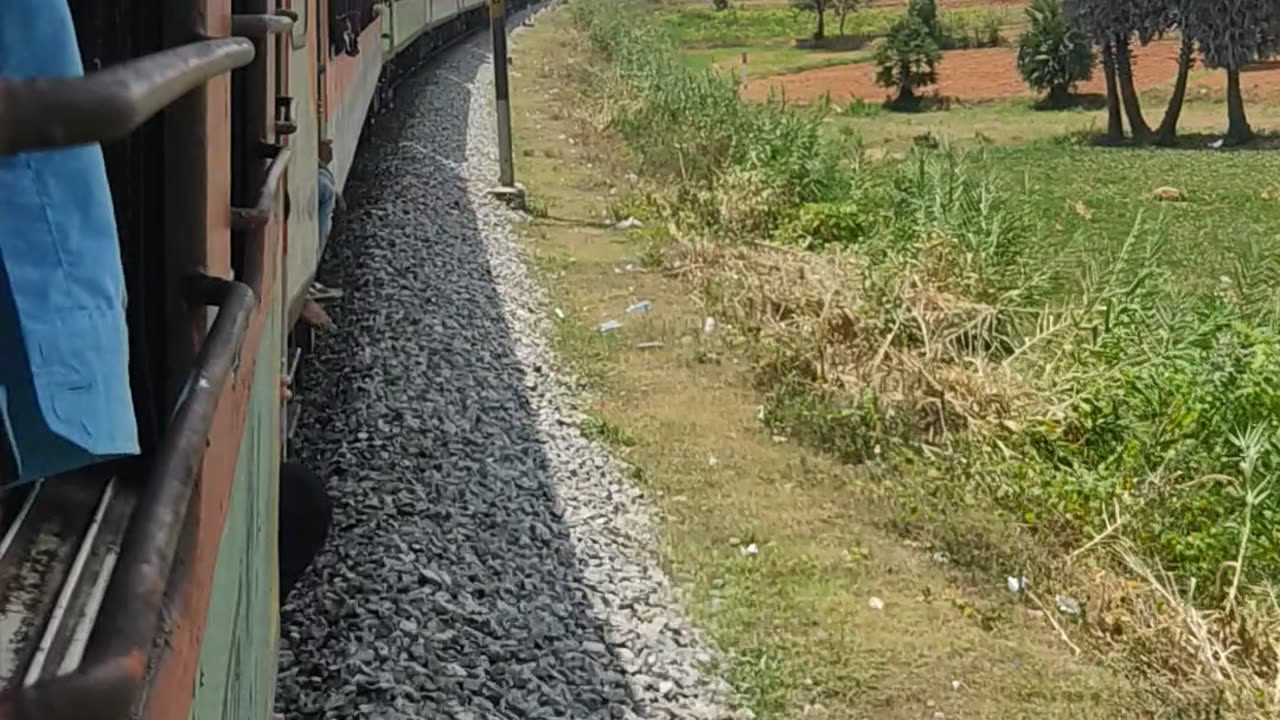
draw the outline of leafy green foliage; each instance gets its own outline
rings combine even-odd
[[[681,6],[677,9],[654,10],[648,18],[669,31],[681,46],[700,48],[719,47],[748,49],[752,46],[791,40],[812,35],[815,19],[806,13],[798,13],[792,8],[742,6],[738,4],[721,13],[708,6]],[[958,44],[960,36],[988,36],[992,30],[1019,19],[1021,11],[1013,8],[981,8],[964,7],[940,10],[939,15],[945,37],[955,36]],[[849,0],[828,0],[829,9],[839,12],[841,7],[850,7],[843,29],[845,34],[871,39],[884,37],[903,14],[900,9],[859,5]]]
[[[1077,524],[1086,536],[1102,531],[1104,519],[1118,512],[1127,519],[1129,534],[1170,566],[1201,580],[1210,589],[1223,560],[1234,557],[1242,541],[1242,515],[1251,497],[1261,500],[1254,521],[1268,528],[1280,523],[1280,498],[1260,494],[1280,470],[1280,336],[1274,318],[1261,317],[1225,298],[1211,295],[1177,298],[1161,285],[1160,273],[1135,273],[1140,280],[1128,298],[1117,297],[1088,339],[1071,349],[1079,373],[1062,391],[1067,400],[1053,415],[1039,418],[1023,432],[1025,467],[1041,469],[1021,482],[1017,506],[1042,507]],[[1253,538],[1245,553],[1245,577],[1260,581],[1280,573],[1280,539],[1271,533]]]
[[[1001,17],[988,11],[988,13],[961,15],[950,13],[944,13],[941,22],[941,31],[940,48],[944,50],[985,48],[998,47],[1004,42],[1000,32],[1001,26]]]
[[[791,0],[791,6],[799,11],[814,13],[816,20],[816,28],[812,36],[816,40],[821,40],[825,38],[825,25],[826,15],[830,0]]]
[[[966,13],[951,11],[939,12],[936,0],[910,0],[906,15],[917,19],[926,29],[940,50],[965,49],[997,46],[1001,43],[1000,28],[1002,15],[988,8],[978,8]]]
[[[907,10],[907,15],[918,20],[935,42],[941,45],[943,37],[936,0],[910,0]]]
[[[1095,59],[1087,37],[1068,23],[1063,12],[1061,0],[1036,0],[1026,10],[1030,28],[1020,37],[1017,62],[1020,74],[1030,87],[1041,92],[1047,92],[1051,100],[1060,102],[1065,99],[1074,84],[1091,78]]]
[[[703,238],[736,239],[734,214],[755,203],[748,235],[827,251],[819,268],[840,275],[813,298],[793,274],[775,287],[754,276],[750,293],[781,319],[776,334],[759,334],[766,421],[854,462],[904,457],[937,471],[939,497],[998,508],[1047,543],[1077,548],[1124,517],[1121,533],[1161,568],[1214,592],[1223,564],[1241,559],[1246,583],[1280,576],[1280,494],[1267,492],[1280,469],[1280,316],[1270,290],[1280,283],[1280,264],[1265,255],[1249,260],[1249,272],[1205,288],[1176,273],[1176,254],[1194,248],[1192,263],[1220,274],[1221,232],[1198,215],[1181,214],[1177,228],[1194,228],[1166,247],[1163,227],[1129,226],[1135,186],[1149,192],[1150,176],[1200,189],[1207,206],[1237,204],[1240,234],[1259,235],[1264,206],[1254,193],[1218,190],[1201,165],[1158,154],[1108,154],[1101,168],[1084,148],[1047,145],[1019,152],[1058,154],[1053,174],[1021,193],[1000,175],[1002,159],[919,148],[906,159],[861,167],[821,132],[822,115],[773,103],[743,104],[730,80],[681,66],[668,35],[610,2],[589,1],[576,6],[595,44],[612,59],[626,100],[612,102],[612,122],[654,177],[672,180],[669,213],[697,213]],[[881,82],[907,96],[935,80],[940,47],[923,19],[913,14],[895,24],[878,57]],[[1116,252],[1110,246],[1068,249],[1062,208],[1082,195],[1060,175],[1108,190],[1089,202],[1097,217],[1079,233],[1118,234],[1101,208],[1109,202],[1129,240]],[[1027,166],[1047,164],[1037,155],[1012,174],[1029,184]],[[1056,72],[1040,74],[1051,92]],[[1250,165],[1253,177],[1270,165]]]
[[[832,8],[836,14],[838,19],[838,32],[840,36],[844,36],[846,31],[846,25],[849,18],[858,8],[861,0],[832,0]]]
[[[1280,50],[1280,8],[1270,0],[1198,0],[1189,7],[1187,28],[1196,39],[1207,67],[1237,70],[1249,62],[1265,58]]]
[[[934,35],[924,21],[914,13],[910,13],[893,26],[885,40],[877,49],[875,61],[877,66],[876,80],[879,85],[897,91],[896,103],[906,103],[916,98],[916,91],[920,88],[935,84],[937,80],[937,66],[941,60],[941,53]]]
[[[848,245],[856,243],[866,237],[872,228],[872,222],[865,211],[853,202],[824,202],[820,203],[808,203],[800,207],[793,217],[778,232],[779,239],[809,249],[819,249],[828,245]]]
[[[612,125],[634,145],[646,172],[680,179],[692,186],[736,188],[744,204],[768,199],[759,212],[772,218],[790,207],[848,197],[852,187],[843,150],[825,141],[822,134],[822,110],[796,111],[776,101],[760,105],[741,102],[733,76],[712,71],[696,71],[683,64],[669,34],[656,23],[636,21],[618,7],[611,10],[593,9],[588,29],[593,42],[612,58],[621,82],[630,89],[630,99],[611,119]],[[722,209],[689,202],[691,209],[717,219],[740,208]]]

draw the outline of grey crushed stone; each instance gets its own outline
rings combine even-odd
[[[299,432],[299,457],[329,480],[336,520],[329,543],[285,609],[277,703],[287,718],[458,718],[634,718],[707,720],[750,716],[735,707],[728,685],[706,669],[715,653],[680,611],[676,593],[657,562],[656,513],[625,475],[623,465],[581,434],[576,392],[546,343],[545,299],[527,270],[511,225],[520,218],[485,195],[496,169],[492,76],[487,39],[482,35],[455,48],[400,88],[395,107],[369,130],[348,189],[349,215],[335,240],[320,280],[344,288],[345,297],[331,309],[338,329],[323,338],[305,367],[300,391],[307,406]]]

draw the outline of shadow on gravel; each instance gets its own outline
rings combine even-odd
[[[287,718],[608,718],[640,711],[591,604],[560,510],[537,420],[525,394],[527,384],[480,234],[498,220],[478,216],[464,178],[471,85],[487,59],[486,41],[477,37],[402,84],[393,109],[366,132],[348,191],[349,211],[320,276],[347,293],[334,312],[338,329],[324,338],[305,367],[300,458],[329,480],[336,522],[328,545],[284,612],[279,704]]]

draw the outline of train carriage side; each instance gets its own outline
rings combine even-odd
[[[205,152],[219,167],[228,157],[231,207],[228,237],[220,233],[214,240],[227,272],[253,287],[258,301],[229,391],[219,404],[202,473],[207,491],[199,493],[194,538],[177,583],[183,596],[177,603],[167,650],[156,663],[144,717],[159,720],[187,716],[193,718],[269,717],[273,705],[278,619],[276,523],[282,427],[280,374],[283,355],[284,291],[282,284],[286,214],[292,212],[285,190],[285,176],[306,163],[305,149],[293,145],[297,108],[289,106],[292,27],[267,0],[196,0],[195,13],[221,26],[213,31],[248,35],[256,48],[253,62],[233,75],[228,95],[209,124]]]
[[[269,717],[273,702],[278,630],[277,529],[279,464],[289,420],[281,411],[280,374],[288,368],[286,344],[320,260],[316,188],[318,144],[331,139],[338,187],[345,186],[364,126],[390,81],[486,23],[484,0],[124,0],[112,3],[68,0],[86,67],[110,71],[51,91],[7,92],[0,110],[0,154],[102,139],[117,217],[129,302],[131,381],[144,448],[140,458],[6,495],[0,553],[0,720],[63,720],[136,716],[155,720]],[[35,588],[20,579],[40,577]]]
[[[286,338],[301,308],[301,304],[319,261],[318,172],[319,143],[322,139],[321,108],[322,95],[320,85],[322,64],[329,54],[323,39],[324,8],[321,0],[288,0],[289,9],[298,15],[288,41],[288,73],[289,95],[296,113],[296,130],[287,138],[295,158],[289,169],[287,182],[290,205],[285,238],[283,285],[288,307],[280,331]],[[289,354],[284,361],[286,373],[291,370],[297,358]]]
[[[322,66],[321,137],[332,141],[334,152],[333,171],[339,187],[344,186],[353,162],[361,133],[372,107],[385,59],[382,42],[383,26],[383,6],[370,0],[320,0],[324,7],[323,36],[327,58]]]
[[[296,162],[289,174],[289,193],[294,207],[288,221],[284,274],[288,312],[285,321],[289,341],[288,370],[296,367],[300,352],[310,347],[311,331],[297,322],[305,297],[321,262],[314,146],[328,139],[334,148],[331,169],[340,190],[345,188],[364,128],[391,94],[391,87],[400,77],[423,64],[445,46],[459,40],[487,23],[484,0],[290,0],[290,7],[299,17],[289,69],[291,94],[298,108],[314,109],[315,123],[301,123],[291,142],[307,160],[305,165]],[[291,432],[301,409],[294,405],[284,423]],[[298,38],[305,32],[311,39],[304,48]]]
[[[298,128],[290,140],[300,159],[290,170],[288,184],[292,208],[288,221],[284,274],[286,306],[283,332],[287,338],[296,322],[320,262],[317,171],[319,142],[331,141],[334,158],[330,167],[340,188],[344,186],[354,159],[361,132],[371,111],[386,57],[380,41],[383,25],[383,6],[368,0],[291,0],[291,10],[298,14],[300,28],[295,31],[291,44],[289,63],[290,93],[299,114]],[[296,363],[296,352],[289,352],[285,370],[291,370]],[[289,425],[296,420],[296,409],[285,422]],[[302,338],[296,338],[304,348],[308,343]]]
[[[280,427],[280,368],[285,308],[280,279],[286,206],[282,185],[291,155],[278,109],[289,91],[279,37],[292,23],[259,0],[132,0],[110,3],[69,0],[84,66],[107,70],[57,84],[10,84],[0,111],[0,154],[103,140],[127,284],[132,386],[144,453],[132,461],[100,466],[77,477],[56,478],[4,495],[4,541],[0,543],[1,719],[56,720],[87,718],[269,717],[274,686],[277,613],[275,536]]]

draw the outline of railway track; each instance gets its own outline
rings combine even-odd
[[[348,189],[349,211],[319,278],[346,291],[333,313],[338,330],[321,338],[303,365],[305,412],[298,428],[297,455],[329,480],[336,520],[328,545],[284,612],[278,707],[289,718],[729,718],[735,715],[726,685],[701,670],[713,655],[683,615],[657,562],[654,517],[615,459],[581,435],[574,396],[546,343],[542,296],[523,263],[511,225],[519,218],[485,193],[496,174],[491,67],[487,41],[475,35],[435,58],[426,70],[401,76],[394,105],[368,129]]]

